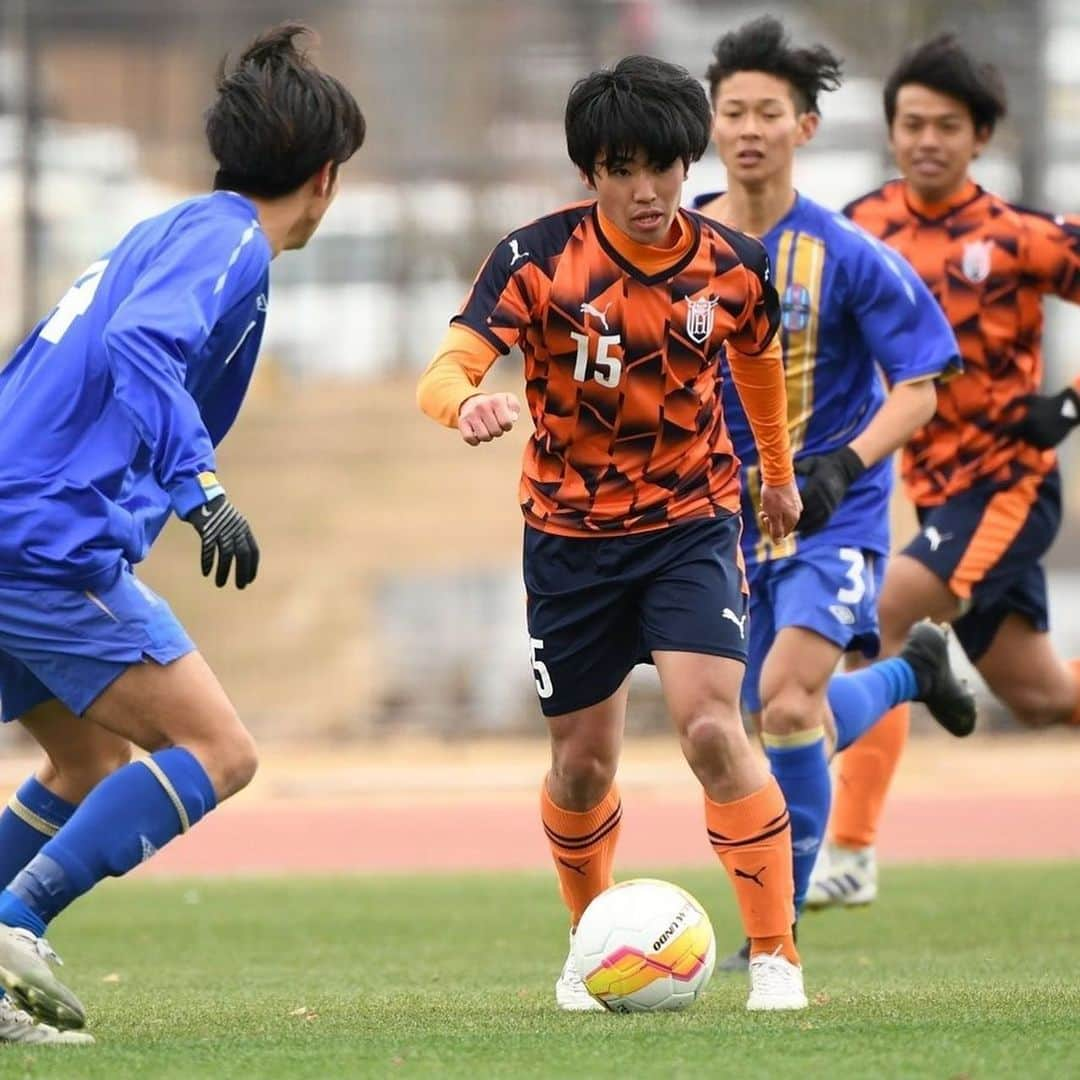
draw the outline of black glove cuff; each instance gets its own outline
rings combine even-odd
[[[1064,396],[1071,400],[1076,410],[1076,415],[1069,420],[1072,427],[1080,426],[1080,394],[1074,386],[1070,386],[1065,389]]]
[[[865,472],[866,466],[857,453],[849,446],[844,446],[835,452],[836,460],[841,467],[849,485]]]

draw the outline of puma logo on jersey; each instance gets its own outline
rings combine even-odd
[[[611,306],[612,306],[610,301],[602,311],[590,303],[585,301],[580,307],[580,311],[587,316],[592,316],[599,320],[605,332],[610,330],[606,316]]]
[[[923,532],[929,544],[932,552],[936,552],[939,548],[941,544],[953,538],[953,534],[948,533],[944,534],[940,533],[936,527],[930,526]]]
[[[745,613],[740,617],[736,616],[732,609],[725,607],[722,612],[722,618],[726,619],[734,623],[739,629],[741,639],[745,637],[745,623],[747,616]]]
[[[519,249],[519,242],[516,237],[508,242],[512,255],[510,265],[512,268],[518,260],[526,258],[530,255],[530,251],[522,252]]]

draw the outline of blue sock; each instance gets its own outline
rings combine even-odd
[[[764,735],[765,749],[773,774],[783,793],[790,813],[796,914],[802,908],[819,848],[826,832],[831,802],[831,788],[824,732],[820,728],[812,743],[796,746],[769,746],[770,736]]]
[[[22,784],[0,816],[0,883],[6,886],[40,849],[70,818],[77,807],[53,793],[32,776]]]
[[[7,884],[36,856],[41,848],[67,821],[75,811],[76,806],[57,796],[32,776],[22,784],[0,816],[0,881]],[[44,926],[41,919],[23,905],[24,910],[15,912],[15,917],[9,920],[10,925],[23,926],[38,934],[43,932]]]
[[[828,683],[827,700],[835,720],[837,733],[837,751],[843,750],[861,736],[892,708],[904,702],[913,700],[918,691],[915,674],[909,663],[898,657],[874,663],[869,667],[855,672],[833,676]]]
[[[170,748],[116,771],[96,786],[53,839],[49,840],[0,896],[0,923],[25,926],[27,911],[46,925],[73,901],[106,876],[119,876],[128,872],[213,809],[217,801],[208,775],[191,753],[183,748]]]

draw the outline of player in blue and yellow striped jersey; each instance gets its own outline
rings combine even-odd
[[[792,179],[794,152],[812,138],[819,124],[818,95],[839,85],[840,63],[825,47],[794,48],[779,21],[765,16],[719,39],[708,74],[715,114],[713,139],[728,171],[729,190],[697,199],[699,211],[760,238],[768,249],[781,302],[781,339],[786,372],[789,430],[805,508],[795,534],[775,544],[757,527],[755,495],[761,483],[753,443],[735,395],[724,393],[730,431],[745,473],[743,550],[750,585],[749,658],[742,699],[760,727],[771,766],[791,809],[797,910],[801,905],[830,811],[827,730],[834,727],[837,745],[848,745],[899,700],[924,700],[944,725],[961,735],[975,722],[972,699],[950,674],[943,635],[928,625],[918,629],[902,656],[849,675],[832,676],[841,655],[852,650],[873,658],[879,649],[876,598],[889,548],[888,506],[892,473],[891,456],[932,413],[937,402],[934,381],[958,367],[958,349],[953,333],[928,291],[905,263],[851,223],[795,191]]]
[[[337,190],[337,170],[364,141],[364,120],[349,90],[314,65],[296,45],[305,27],[285,23],[255,40],[230,71],[223,68],[205,129],[218,168],[213,190],[138,225],[86,271],[26,339],[0,375],[0,702],[3,721],[19,720],[47,754],[43,768],[21,786],[0,822],[0,982],[8,993],[0,1015],[0,1041],[73,1042],[76,1037],[56,1029],[83,1027],[85,1013],[77,997],[52,974],[44,931],[53,918],[103,878],[128,872],[247,783],[256,769],[253,743],[225,692],[165,602],[135,578],[134,571],[172,513],[198,532],[204,576],[217,564],[216,584],[226,585],[233,565],[240,589],[255,578],[259,554],[251,530],[215,478],[215,449],[239,413],[254,367],[266,316],[269,262],[282,251],[302,247],[314,232]],[[150,755],[129,764],[131,742]]]

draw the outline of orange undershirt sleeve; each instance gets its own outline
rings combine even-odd
[[[763,480],[772,488],[789,484],[794,478],[788,423],[785,377],[780,341],[778,334],[761,353],[754,355],[743,354],[728,343],[726,348],[729,368],[758,448]]]
[[[456,322],[450,326],[433,359],[421,377],[417,389],[417,403],[421,411],[444,426],[456,428],[460,409],[464,401],[477,394],[479,385],[499,354],[497,349],[478,334]]]

